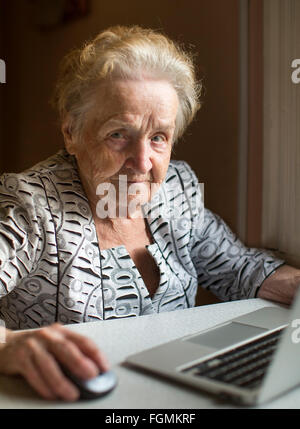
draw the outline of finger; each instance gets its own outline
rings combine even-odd
[[[42,397],[47,400],[52,400],[57,399],[55,395],[49,387],[33,363],[30,357],[25,361],[23,361],[23,366],[21,371],[21,374],[32,388]]]
[[[84,379],[88,379],[97,376],[99,372],[99,369],[95,362],[81,352],[78,346],[72,341],[66,338],[65,331],[58,329],[56,325],[50,328],[46,328],[37,334],[40,342],[50,353],[54,355],[55,359],[76,375]]]
[[[31,339],[32,360],[37,372],[40,376],[40,382],[45,384],[50,391],[57,397],[69,401],[73,401],[79,398],[79,392],[77,388],[65,376],[61,370],[55,359],[38,341]]]
[[[64,343],[56,342],[49,344],[49,350],[63,366],[67,367],[73,373],[78,376],[82,378],[91,378],[97,376],[99,373],[99,369],[95,362],[81,352],[77,345],[72,342],[68,340],[64,339]]]
[[[59,324],[58,329],[64,333],[65,337],[75,343],[82,353],[91,359],[96,364],[99,369],[104,372],[110,370],[110,365],[108,360],[106,356],[92,340],[84,336],[70,330],[60,325]]]

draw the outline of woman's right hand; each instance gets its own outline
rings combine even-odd
[[[108,361],[93,341],[81,335],[76,333],[57,323],[37,330],[22,331],[22,332],[6,330],[6,342],[0,345],[0,373],[8,375],[22,375],[36,392],[44,398],[50,400],[54,400],[61,399],[67,401],[73,401],[79,399],[79,392],[75,385],[65,376],[60,367],[62,365],[77,376],[86,379],[95,377],[101,372],[106,372],[109,368]]]

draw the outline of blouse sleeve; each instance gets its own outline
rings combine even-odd
[[[198,276],[198,284],[202,287],[212,292],[219,298],[224,301],[253,298],[257,296],[258,291],[264,280],[269,276],[278,268],[286,262],[276,258],[269,252],[263,249],[251,248],[245,246],[230,229],[226,223],[217,215],[203,206],[201,191],[196,175],[186,163],[184,163],[189,172],[191,179],[191,183],[196,184],[194,194],[195,207],[197,207],[197,212],[194,212],[192,226],[190,245],[190,254]]]
[[[198,276],[199,285],[204,288],[209,290],[214,293],[217,297],[224,301],[252,298],[256,297],[259,289],[264,280],[276,270],[277,268],[285,263],[283,260],[277,259],[269,252],[263,249],[251,248],[245,246],[235,235],[221,218],[205,208],[203,223],[202,227],[195,230],[195,239],[192,248],[192,257]]]
[[[26,277],[30,272],[34,264],[40,235],[38,223],[32,197],[33,196],[25,185],[25,181],[18,175],[14,174],[5,174],[0,177],[0,298],[12,291],[18,284],[22,278]]]

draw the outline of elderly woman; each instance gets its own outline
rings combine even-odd
[[[90,340],[72,332],[62,325],[130,317],[193,307],[198,284],[214,293],[223,300],[243,299],[258,296],[284,302],[290,302],[295,289],[294,275],[300,272],[286,265],[279,269],[283,262],[260,250],[245,248],[220,218],[202,207],[201,193],[194,173],[185,162],[170,161],[172,149],[198,110],[200,86],[196,81],[191,57],[178,46],[161,34],[137,27],[114,27],[103,32],[81,49],[73,51],[65,58],[57,87],[55,100],[60,113],[65,149],[22,174],[4,174],[0,180],[0,315],[7,327],[6,342],[0,348],[0,372],[6,374],[22,374],[39,394],[48,399],[59,398],[72,401],[78,397],[78,391],[63,374],[58,363],[64,364],[79,377],[88,378],[109,368],[104,356]],[[38,330],[25,331],[29,328],[43,328]]]

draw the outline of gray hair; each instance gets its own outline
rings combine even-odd
[[[195,68],[192,54],[187,51],[164,35],[151,29],[145,29],[138,26],[117,26],[111,27],[97,35],[94,39],[85,43],[81,48],[73,50],[65,56],[62,62],[60,72],[53,99],[53,103],[57,108],[62,122],[67,116],[71,119],[70,130],[78,138],[82,132],[85,115],[93,105],[92,91],[99,82],[109,78],[138,79],[145,75],[154,78],[167,80],[176,90],[179,101],[179,109],[176,121],[175,140],[181,137],[187,127],[192,121],[200,107],[201,84],[196,79]]]

